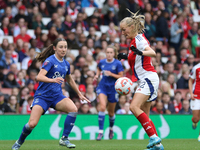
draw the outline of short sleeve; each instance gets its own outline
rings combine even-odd
[[[190,78],[195,79],[196,77],[196,67],[193,67],[193,68],[189,76]]]
[[[102,70],[101,66],[102,64],[102,60],[101,60],[98,65],[97,65],[100,70]]]
[[[52,64],[49,60],[45,60],[42,65],[42,68],[46,70],[47,72],[51,69],[52,65]]]
[[[121,62],[119,61],[118,60],[117,70],[118,68],[118,73],[122,71],[124,71],[124,69]]]
[[[143,38],[140,40],[137,39],[136,42],[136,46],[138,50],[143,51],[144,51],[146,47],[149,47],[149,44],[147,40]]]

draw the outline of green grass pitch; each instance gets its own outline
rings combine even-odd
[[[72,141],[70,142],[76,144],[76,146],[75,150],[142,150],[146,149],[146,145],[148,144],[148,140],[104,140],[100,141],[90,140],[78,140],[80,141],[75,140],[77,141]],[[162,143],[164,146],[165,150],[200,150],[200,142],[197,141],[197,139],[164,139],[163,138]],[[61,146],[59,146],[58,141],[59,140],[26,140],[26,141],[20,149],[21,150],[63,150],[68,148]],[[0,150],[11,150],[12,145],[16,141],[0,141]]]

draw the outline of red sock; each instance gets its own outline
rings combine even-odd
[[[151,125],[153,128],[157,136],[158,136],[154,123],[153,124],[152,120],[150,120]]]
[[[155,134],[156,134],[151,124],[147,115],[143,112],[143,113],[138,116],[137,118],[141,124],[148,135],[149,137]]]

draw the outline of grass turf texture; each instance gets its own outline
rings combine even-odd
[[[148,140],[104,140],[100,141],[90,140],[82,140],[78,141],[72,141],[70,142],[76,145],[76,146],[75,150],[142,150],[146,149],[146,145],[148,144]],[[165,139],[161,141],[164,146],[165,150],[199,150],[200,148],[200,142],[197,141],[197,139]],[[59,146],[58,141],[59,140],[26,140],[26,141],[20,149],[21,150],[60,150],[69,149],[63,146]],[[15,141],[0,141],[0,150],[10,150]]]

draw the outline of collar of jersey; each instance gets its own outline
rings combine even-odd
[[[112,58],[114,59],[110,62],[107,61],[107,58],[106,61],[107,63],[111,63],[114,62],[115,58]]]
[[[55,57],[57,61],[62,62],[63,62],[63,60],[61,61],[57,58],[55,54],[54,53],[54,57]]]

